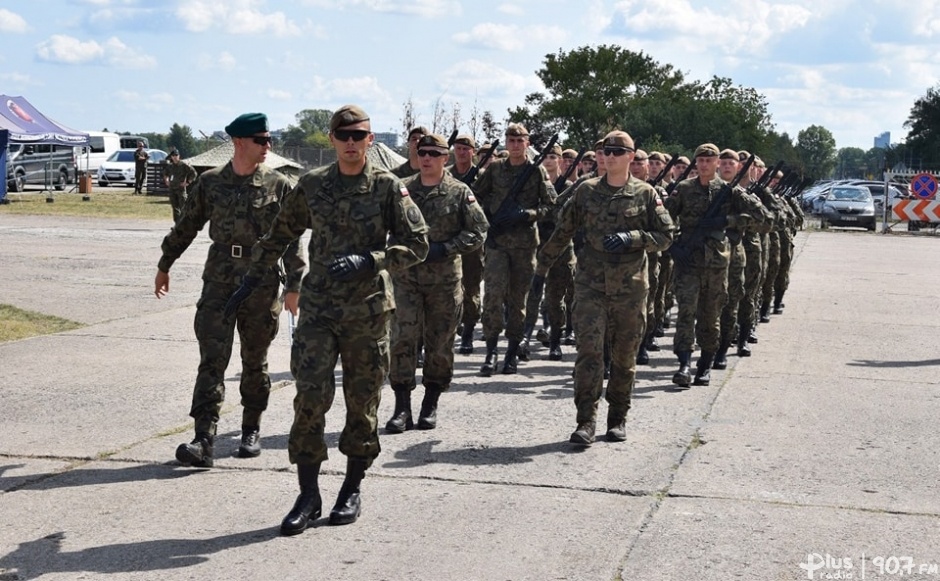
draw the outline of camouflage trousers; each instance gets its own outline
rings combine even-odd
[[[753,328],[757,322],[759,303],[758,297],[761,289],[762,248],[759,234],[747,234],[742,242],[746,257],[744,276],[745,294],[740,303],[738,317],[739,325],[744,325]]]
[[[188,195],[186,190],[182,188],[170,188],[169,193],[169,200],[172,210],[172,214],[174,222],[178,222],[187,199]]]
[[[444,390],[448,388],[452,379],[454,362],[453,339],[463,302],[463,289],[459,280],[429,285],[423,285],[394,280],[396,308],[391,333],[391,364],[389,379],[392,386],[401,385],[415,388],[418,344],[423,340],[425,354],[422,375],[424,385],[432,384]]]
[[[768,247],[767,266],[762,286],[761,304],[770,304],[773,298],[776,279],[779,271],[780,259],[780,240],[778,232],[771,232],[768,237]]]
[[[524,327],[527,297],[535,269],[535,249],[503,248],[487,247],[484,271],[484,285],[482,318],[484,338],[498,337],[503,330],[505,321],[506,337],[510,340],[521,341],[524,335]]]
[[[664,320],[666,313],[673,307],[673,264],[672,259],[668,252],[665,251],[660,253],[659,262],[660,268],[655,288],[654,313],[654,320],[649,324],[654,327],[660,322]],[[654,292],[651,287],[651,292]]]
[[[646,320],[650,328],[643,331],[646,333],[657,325],[656,312],[656,299],[655,290],[658,286],[658,281],[661,273],[660,269],[659,252],[647,253],[648,263],[648,278],[649,288],[654,290],[647,293],[647,309]]]
[[[342,360],[342,384],[346,410],[345,423],[339,439],[339,451],[347,456],[365,460],[369,466],[380,452],[377,424],[377,414],[383,385],[388,373],[390,362],[389,335],[392,312],[381,313],[364,319],[336,321],[305,310],[302,305],[291,351],[291,370],[296,382],[296,394],[294,400],[294,418],[289,437],[288,447],[289,461],[294,464],[312,464],[326,461],[328,457],[324,436],[326,415],[333,403],[336,389],[334,371],[338,358]]]
[[[576,282],[572,319],[577,339],[574,385],[574,397],[578,423],[596,421],[597,410],[603,387],[605,337],[609,342],[611,369],[606,392],[606,400],[608,404],[608,421],[615,423],[624,418],[631,406],[632,391],[635,383],[637,353],[643,340],[646,320],[648,288],[646,279],[647,269],[644,265],[621,294],[609,295]]]
[[[484,263],[484,247],[482,246],[474,251],[461,255],[462,267],[462,277],[461,284],[463,293],[461,323],[466,327],[474,327],[480,319],[481,307],[481,283],[483,279]]]
[[[573,299],[574,285],[575,260],[573,247],[569,247],[557,259],[551,267],[545,278],[544,289],[544,305],[549,325],[563,330],[567,322],[567,312]],[[530,292],[527,296],[525,324],[526,328],[536,323],[543,297]]]
[[[731,244],[731,254],[728,272],[728,284],[727,288],[728,296],[720,317],[720,339],[719,344],[727,346],[733,343],[738,333],[738,316],[740,305],[745,297],[745,272],[747,263],[745,250],[742,243]]]
[[[779,301],[789,287],[789,273],[791,264],[794,245],[792,236],[789,231],[780,233],[780,255],[778,269],[778,273],[774,283],[775,300]]]
[[[675,271],[675,295],[678,306],[678,314],[674,342],[674,352],[692,351],[696,341],[703,352],[715,353],[719,344],[721,311],[727,299],[728,292],[727,288],[728,280],[727,268],[687,268],[677,267]]]
[[[269,346],[278,332],[278,320],[282,307],[277,284],[268,284],[257,289],[239,307],[234,317],[227,318],[223,316],[225,305],[239,285],[206,281],[203,286],[202,295],[197,303],[194,328],[200,351],[200,362],[195,384],[190,414],[195,420],[195,430],[214,434],[225,394],[224,377],[232,354],[235,328],[238,330],[241,346],[242,371],[240,381],[241,404],[244,409],[242,422],[246,425],[260,425],[261,414],[267,407],[271,384],[268,372],[267,355]]]

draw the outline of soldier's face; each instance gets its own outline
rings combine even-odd
[[[658,176],[662,171],[666,164],[663,161],[651,159],[648,162],[650,175],[654,176]]]
[[[688,165],[683,163],[677,163],[673,166],[672,173],[672,179],[676,179],[684,173]]]
[[[374,137],[371,131],[369,121],[362,121],[354,124],[342,127],[330,133],[330,140],[337,154],[338,158],[346,162],[355,163],[365,159],[367,149],[372,144]],[[345,136],[345,141],[336,135]]]
[[[606,171],[606,160],[603,152],[603,148],[595,151],[595,158],[596,170],[599,172]]]
[[[714,177],[718,166],[718,156],[700,156],[695,159],[695,167],[697,171],[697,175],[703,179],[710,180]]]
[[[542,164],[548,172],[554,172],[558,169],[559,163],[559,156],[556,154],[547,154]]]
[[[464,165],[464,164],[468,165],[472,162],[472,158],[474,153],[474,149],[466,145],[460,144],[454,144],[454,153],[455,159],[459,164]]]
[[[734,178],[738,171],[738,161],[733,159],[719,159],[718,172],[721,178],[726,181],[730,181]]]
[[[419,161],[419,170],[423,179],[439,180],[444,175],[444,167],[448,160],[448,152],[439,147],[422,146],[417,149],[417,153]]]
[[[630,171],[632,175],[638,179],[645,180],[649,178],[650,170],[648,160],[637,160],[634,158],[630,165]]]
[[[518,164],[527,158],[526,151],[529,144],[529,139],[525,136],[506,136],[507,141],[506,148],[509,154],[510,161],[516,164]]]

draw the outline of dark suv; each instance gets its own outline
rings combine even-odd
[[[7,169],[8,191],[22,192],[26,185],[36,184],[63,190],[69,184],[75,182],[76,166],[76,155],[74,146],[48,144],[12,144],[8,147],[7,158]]]

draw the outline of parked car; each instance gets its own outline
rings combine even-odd
[[[881,213],[884,206],[885,196],[885,184],[881,181],[860,181],[852,181],[849,185],[859,185],[867,187],[871,192],[875,206],[877,212]],[[899,184],[889,184],[889,197],[888,201],[889,209],[895,201],[909,197],[905,189]]]
[[[78,166],[80,171],[84,171],[88,175],[94,176],[101,164],[105,162],[115,152],[122,148],[120,144],[120,137],[117,133],[96,131],[86,131],[89,136],[89,146],[80,148],[78,160]]]
[[[7,156],[7,187],[9,191],[22,192],[26,185],[37,185],[54,186],[56,190],[63,190],[69,184],[75,182],[76,154],[76,148],[72,146],[49,144],[13,144],[8,147]]]
[[[870,190],[866,186],[852,185],[834,185],[825,199],[820,211],[821,227],[825,228],[829,225],[840,226],[864,227],[871,231],[875,230],[876,224],[875,209]]]
[[[102,187],[114,184],[131,186],[135,185],[136,166],[134,158],[135,149],[128,148],[116,151],[98,168],[97,177],[98,184]],[[167,156],[166,152],[156,149],[146,149],[150,156],[147,162],[151,164],[164,162]]]

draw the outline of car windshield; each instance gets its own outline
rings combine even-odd
[[[134,162],[134,151],[117,151],[108,158],[108,161],[127,162]]]
[[[834,188],[829,195],[829,200],[854,201],[863,202],[871,200],[871,195],[867,188]]]

